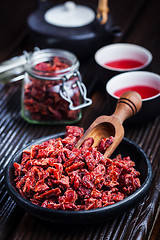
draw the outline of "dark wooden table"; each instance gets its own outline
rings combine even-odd
[[[4,183],[4,171],[13,154],[26,144],[37,138],[64,131],[66,126],[46,126],[32,125],[26,122],[21,117],[20,112],[21,82],[11,83],[13,84],[0,85],[0,107],[1,135],[0,144],[1,148],[0,167],[0,240],[30,240],[32,239],[37,240],[43,239],[66,240],[110,240],[130,240],[148,240],[146,239],[156,240],[160,239],[160,217],[159,213],[160,191],[160,115],[151,122],[141,126],[126,126],[125,131],[125,136],[138,144],[145,152],[149,158],[152,165],[153,173],[153,179],[152,186],[149,192],[142,202],[136,207],[127,212],[123,215],[112,220],[87,226],[63,226],[51,224],[45,225],[35,219],[18,206],[11,198],[7,192]],[[137,0],[133,1],[119,0],[109,0],[110,12],[114,20],[115,24],[120,26],[122,30],[122,36],[115,39],[115,42],[124,42],[138,44],[150,50],[153,55],[152,68],[153,72],[160,74],[160,31],[159,0]],[[95,75],[93,75],[92,62],[92,58],[84,62],[81,62],[80,70],[83,78],[83,82],[86,84],[89,96],[93,101],[92,105],[83,110],[83,119],[76,125],[87,128],[97,116],[104,114],[109,114],[114,110],[109,107],[110,103],[104,87]],[[4,49],[1,45],[2,52],[1,61],[15,55],[28,47],[32,45],[28,38],[27,31],[19,27],[19,32],[10,36],[9,46],[7,48],[4,41]],[[28,14],[35,6],[30,6],[28,10]],[[8,34],[5,30],[4,34]],[[23,24],[25,23],[23,18]]]

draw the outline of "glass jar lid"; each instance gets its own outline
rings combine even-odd
[[[0,82],[5,83],[3,84],[10,82],[14,82],[20,80],[22,80],[24,77],[25,69],[26,59],[25,55],[20,55],[22,56],[17,56],[5,61],[0,64]]]
[[[64,59],[69,62],[69,67],[55,72],[55,75],[50,76],[50,80],[56,80],[63,76],[66,72],[74,71],[73,72],[79,68],[79,62],[76,56],[70,52],[65,50],[57,49],[43,49],[41,50],[38,48],[36,46],[33,52],[28,52],[24,51],[24,54],[19,56],[14,57],[5,61],[0,64],[0,82],[1,82],[5,84],[11,82],[15,82],[24,79],[24,75],[26,71],[31,75],[34,77],[38,77],[38,74],[41,79],[48,79],[48,76],[45,75],[44,72],[36,71],[34,68],[35,65],[46,61],[52,60],[54,56]]]

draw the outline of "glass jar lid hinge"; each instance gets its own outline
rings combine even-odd
[[[70,110],[78,110],[82,108],[86,107],[92,104],[92,100],[89,98],[87,98],[87,90],[85,86],[82,82],[80,73],[78,72],[80,71],[75,71],[72,75],[68,76],[64,76],[62,80],[64,80],[63,81],[60,87],[60,96],[68,102],[69,102],[69,106]],[[78,78],[72,86],[72,88],[78,87],[80,94],[80,95],[82,99],[82,103],[76,106],[74,106],[74,104],[70,96],[69,97],[69,93],[65,87],[65,83],[71,76],[78,77]]]

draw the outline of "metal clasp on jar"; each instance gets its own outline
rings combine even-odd
[[[87,98],[87,90],[85,86],[82,82],[81,76],[79,72],[80,71],[75,71],[74,73],[66,75],[62,78],[63,81],[61,86],[60,87],[60,96],[64,99],[69,102],[69,109],[72,110],[77,110],[88,106],[92,104],[92,100],[89,98]],[[77,77],[77,79],[74,84],[71,85],[72,89],[78,87],[80,94],[80,95],[82,99],[82,103],[76,106],[74,106],[74,104],[70,96],[69,97],[69,92],[65,85],[66,81],[68,81],[72,76],[75,77]]]

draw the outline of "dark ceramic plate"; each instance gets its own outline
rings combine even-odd
[[[148,158],[141,148],[133,142],[125,138],[124,138],[119,146],[111,157],[111,158],[120,153],[123,155],[121,157],[130,156],[132,160],[136,162],[136,168],[141,174],[141,187],[131,195],[123,200],[115,204],[101,208],[97,209],[82,211],[72,211],[54,210],[41,207],[33,204],[27,200],[22,197],[17,190],[15,186],[14,177],[14,170],[13,163],[16,162],[20,163],[23,150],[26,148],[30,148],[33,144],[39,144],[45,141],[50,139],[59,137],[63,138],[64,133],[60,133],[36,140],[31,143],[24,148],[19,151],[15,154],[10,162],[7,167],[5,177],[5,183],[8,191],[11,196],[19,206],[20,206],[32,215],[42,220],[45,220],[50,222],[69,223],[93,223],[103,221],[107,219],[112,218],[124,213],[131,208],[135,207],[145,196],[151,184],[152,176],[152,171],[150,163]]]

